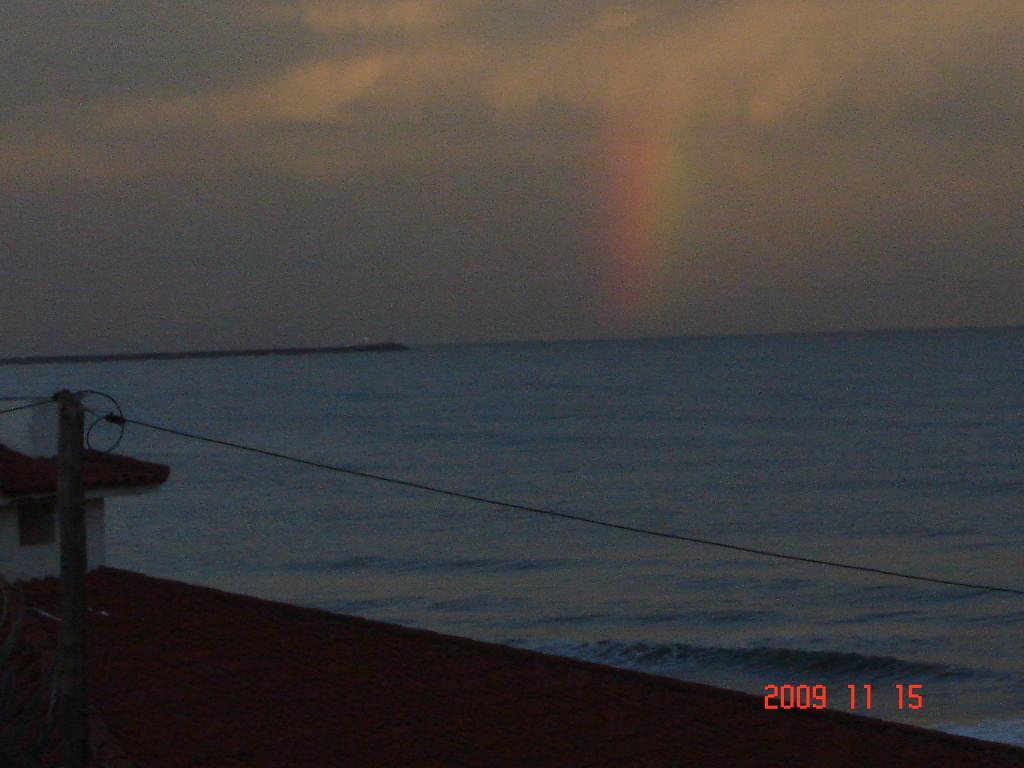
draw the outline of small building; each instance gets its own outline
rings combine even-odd
[[[0,416],[0,576],[10,582],[60,575],[59,527],[56,514],[57,468],[54,456],[57,448],[57,406],[53,403]],[[90,570],[105,563],[105,502],[107,498],[151,492],[160,487],[169,476],[169,467],[122,456],[86,450],[83,462],[83,482],[86,499],[87,564]],[[0,401],[0,410],[18,406],[18,400],[4,399]]]

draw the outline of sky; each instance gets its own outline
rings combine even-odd
[[[1017,0],[633,0],[142,0],[71,3],[7,0],[0,7],[0,267],[3,328],[0,355],[334,344],[393,339],[413,344],[1024,324],[1024,4]]]

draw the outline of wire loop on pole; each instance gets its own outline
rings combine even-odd
[[[96,426],[102,422],[116,423],[110,421],[106,418],[107,414],[103,414],[83,404],[85,410],[96,417],[87,429],[85,436],[85,444],[87,449],[96,451],[91,441],[91,435]],[[123,411],[119,403],[113,396],[101,391],[85,389],[75,393],[81,400],[84,395],[95,395],[109,400],[119,415],[123,416]],[[113,444],[104,450],[96,452],[104,455],[113,452],[123,440],[125,432],[125,427],[122,420],[118,435]]]

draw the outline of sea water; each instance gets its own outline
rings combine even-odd
[[[904,332],[422,347],[397,353],[0,367],[0,393],[45,394],[64,387],[104,390],[117,397],[127,416],[329,463],[482,496],[731,544],[956,580],[1024,588],[1024,330]],[[1024,597],[882,577],[592,527],[296,465],[130,426],[117,451],[172,465],[171,479],[159,493],[110,500],[108,507],[108,564],[259,596],[764,694],[771,685],[826,693],[829,707],[1024,745]],[[90,438],[102,450],[117,437],[114,426],[100,423]],[[107,409],[104,399],[89,395],[90,406]]]

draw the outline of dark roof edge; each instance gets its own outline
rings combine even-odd
[[[24,607],[24,622],[22,632],[22,642],[27,645],[43,667],[49,668],[53,665],[59,642],[59,619],[44,612],[25,602]],[[134,768],[135,763],[121,745],[119,740],[107,724],[105,718],[93,702],[89,702],[87,713],[90,751],[92,756],[90,766],[95,760],[97,765],[124,768]]]
[[[440,643],[513,656],[532,663],[568,666],[590,672],[624,678],[658,688],[709,695],[722,699],[730,699],[759,710],[763,709],[763,698],[743,692],[585,661],[497,643],[478,640],[395,624],[231,592],[214,588],[107,566],[99,566],[96,571],[147,579],[204,591],[259,605],[273,605],[335,621],[369,627],[379,632],[436,643]],[[973,752],[992,752],[1024,758],[1024,748],[865,716],[827,709],[823,710],[793,710],[787,714],[794,717],[821,718],[870,731],[880,729],[901,732],[912,738],[929,741],[943,741]]]

